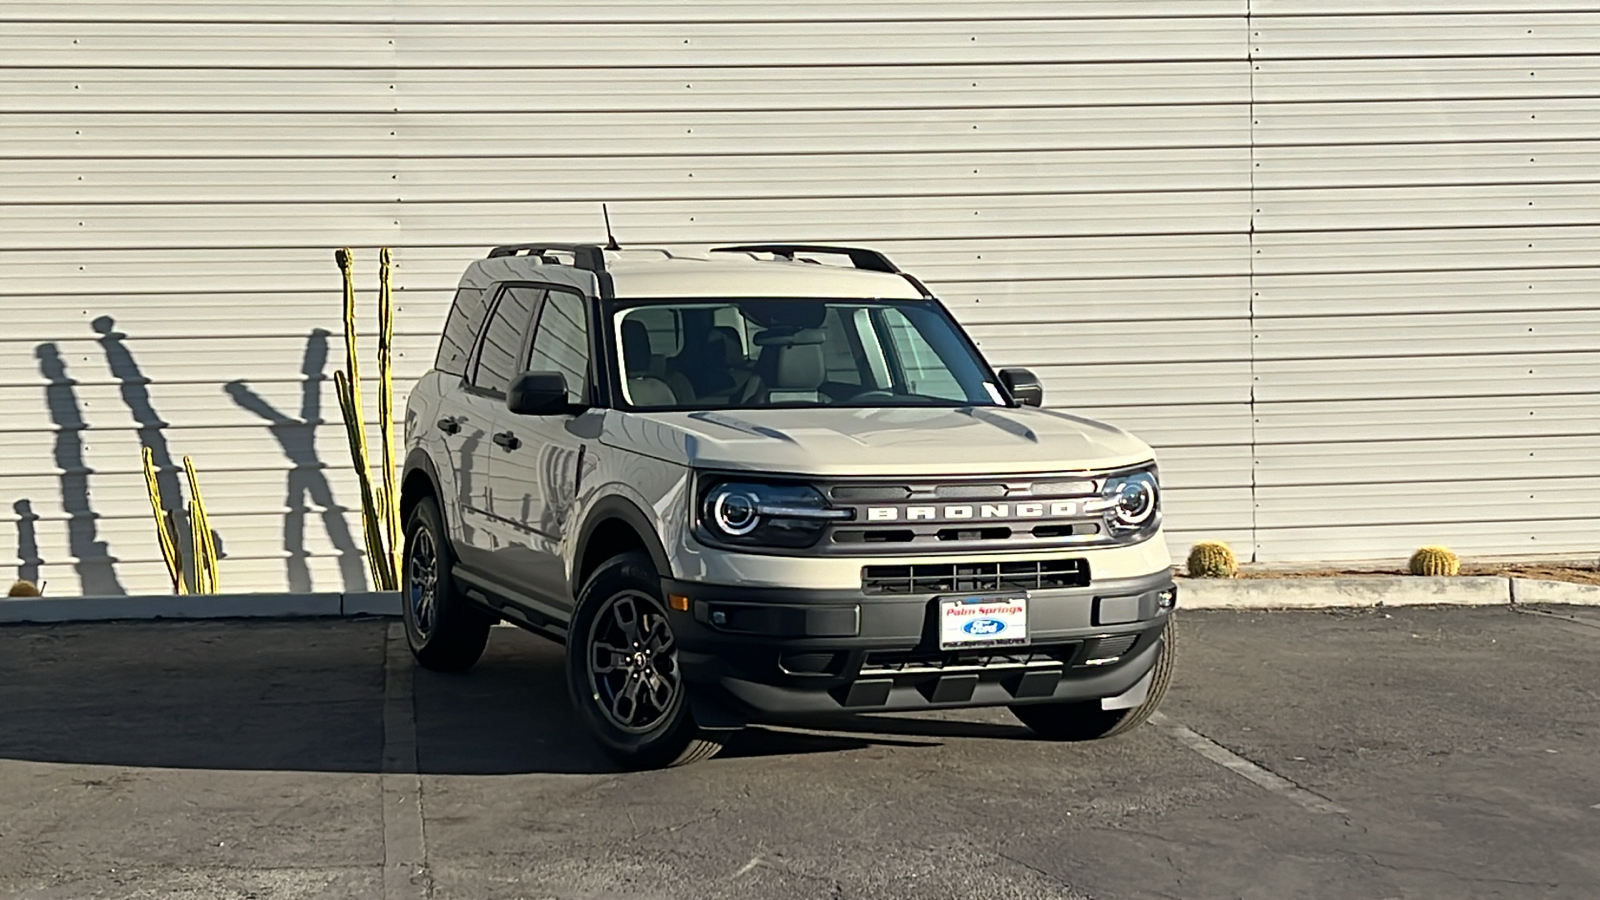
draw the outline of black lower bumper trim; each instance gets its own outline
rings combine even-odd
[[[1152,666],[1174,598],[1170,572],[1140,578],[1099,581],[1087,587],[1034,593],[1030,596],[1028,645],[958,651],[939,648],[937,596],[868,597],[859,592],[748,588],[667,581],[666,591],[688,598],[690,609],[669,611],[685,676],[695,691],[749,721],[776,721],[845,712],[877,712],[1073,701],[1115,696],[1131,688]]]

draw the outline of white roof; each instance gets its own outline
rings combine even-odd
[[[902,275],[853,268],[848,265],[783,260],[736,253],[710,253],[705,248],[644,248],[605,252],[606,265],[618,299],[645,299],[735,297],[803,297],[857,299],[921,299],[923,295]],[[526,279],[572,283],[574,275],[589,275],[570,266],[543,264],[538,257],[509,256],[475,261],[465,281]]]

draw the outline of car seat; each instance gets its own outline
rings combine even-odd
[[[686,345],[680,353],[667,360],[665,380],[681,400],[692,399],[699,402],[726,401],[745,387],[752,375],[737,329],[729,326],[715,326],[708,331],[704,342],[694,347]]]
[[[764,403],[823,402],[824,398],[819,389],[827,377],[822,345],[825,337],[821,329],[768,329],[756,335],[755,343],[762,348],[757,362],[755,375],[740,393],[738,405],[759,405]]]
[[[666,381],[652,375],[652,357],[648,330],[641,321],[625,319],[621,327],[622,344],[628,399],[633,405],[646,407],[675,406],[679,404],[679,399]]]

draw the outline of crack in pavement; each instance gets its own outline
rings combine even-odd
[[[1089,899],[1089,895],[1073,884],[1060,876],[1005,853],[997,850],[995,852],[997,857],[1013,863],[1031,871],[1077,894]]]
[[[1359,852],[1352,855],[1364,859],[1377,868],[1397,872],[1413,872],[1447,876],[1456,880],[1476,883],[1499,884],[1556,889],[1560,887],[1560,882],[1524,880],[1465,875],[1458,871],[1427,866],[1386,863],[1369,853]]]
[[[403,624],[395,623],[388,628],[384,651],[384,686],[382,772],[379,776],[379,793],[383,838],[383,897],[387,900],[433,896],[434,885],[427,858],[422,789],[418,763],[413,667]]]

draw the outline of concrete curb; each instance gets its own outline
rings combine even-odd
[[[130,596],[126,597],[76,597],[0,598],[0,624],[170,619],[183,620],[229,618],[294,618],[354,616],[361,615],[398,616],[402,611],[398,592],[355,592],[346,594],[331,593],[283,593]]]
[[[1600,585],[1571,583],[1532,579],[1514,578],[1511,581],[1512,603],[1524,604],[1600,605]]]
[[[400,592],[353,592],[342,595],[341,614],[345,616],[368,615],[400,617],[403,612]]]
[[[1403,576],[1360,576],[1352,577],[1218,579],[1179,578],[1179,607],[1195,609],[1304,609],[1434,605],[1480,606],[1520,604],[1600,605],[1600,585],[1497,576],[1431,577]]]
[[[1476,606],[1538,604],[1600,606],[1600,585],[1495,576],[1440,578],[1401,576],[1362,576],[1354,577],[1218,579],[1178,579],[1180,609],[1311,609],[1433,605]],[[400,616],[402,609],[399,592],[283,593],[124,597],[0,598],[0,624],[170,619],[273,618]]]

